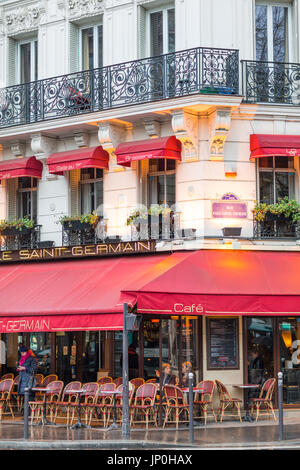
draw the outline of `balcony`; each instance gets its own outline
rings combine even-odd
[[[23,227],[22,229],[14,227],[8,227],[1,231],[0,236],[0,251],[5,251],[9,250],[11,251],[25,249],[33,249],[39,247],[40,239],[40,225],[35,225],[31,228]]]
[[[242,93],[245,97],[243,101],[251,103],[268,103],[294,105],[300,106],[300,64],[293,63],[248,61],[242,61]]]
[[[261,222],[254,220],[254,238],[259,239],[284,238],[293,239],[300,238],[300,227],[297,223],[293,223],[291,219],[288,219],[284,217],[275,217],[272,219],[267,219]]]
[[[152,102],[202,93],[207,94],[239,94],[239,56],[237,50],[202,48],[194,48],[168,54],[109,66],[8,87],[0,90],[0,128],[3,128],[96,112],[116,108]]]

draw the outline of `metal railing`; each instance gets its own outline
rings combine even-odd
[[[253,229],[254,238],[260,239],[267,238],[300,238],[300,226],[296,223],[294,223],[290,220],[284,217],[282,218],[279,217],[273,220],[265,220],[261,222],[254,220],[254,224]]]
[[[194,48],[168,54],[70,74],[31,82],[8,87],[0,90],[0,128],[39,122],[52,119],[84,114],[98,111],[202,93],[229,94],[239,94],[239,52],[234,50],[211,48]]]
[[[30,249],[37,248],[40,241],[40,233],[41,225],[35,225],[32,229],[24,227],[22,231],[14,227],[8,228],[3,230],[0,235],[0,251],[13,250]]]
[[[243,101],[253,103],[267,103],[300,105],[300,64],[294,63],[271,62],[242,60],[242,93],[245,97]]]

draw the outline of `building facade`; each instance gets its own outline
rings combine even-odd
[[[0,2],[0,220],[25,219],[32,221],[33,233],[2,236],[2,252],[91,245],[109,240],[113,243],[157,238],[156,251],[160,253],[184,250],[220,249],[232,235],[237,239],[230,248],[242,250],[298,251],[296,221],[255,220],[253,212],[256,202],[274,204],[281,198],[300,202],[299,187],[300,84],[299,1],[224,0],[5,0]],[[285,404],[297,405],[300,401],[297,390],[298,374],[292,363],[293,348],[283,341],[287,330],[290,341],[298,341],[298,317],[294,315],[288,320],[283,316],[224,316],[222,330],[227,328],[235,351],[231,367],[225,357],[219,368],[211,353],[213,335],[218,336],[214,317],[181,311],[173,318],[145,317],[140,332],[132,333],[131,341],[144,353],[138,373],[152,376],[158,364],[159,340],[162,359],[171,361],[177,371],[187,352],[199,379],[220,378],[230,385],[248,380],[248,354],[255,346],[264,356],[264,375],[272,376],[281,369],[287,369]],[[103,369],[115,376],[121,375],[121,331],[86,331],[82,334],[40,333],[30,339],[48,360],[45,372],[56,369],[67,381],[78,376],[79,367],[82,380],[92,380],[98,370]],[[172,210],[166,229],[154,228],[145,232],[128,218],[137,210],[147,212],[152,206]],[[98,226],[70,230],[70,220],[96,212]],[[6,334],[5,339],[12,364],[15,360],[17,335]],[[176,343],[176,330],[181,330],[180,345]],[[173,337],[173,348],[168,343],[168,337]]]

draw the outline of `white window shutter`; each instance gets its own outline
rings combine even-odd
[[[80,214],[79,193],[79,192],[80,170],[73,170],[69,172],[70,197],[70,206],[71,216],[75,216]]]
[[[9,86],[16,85],[18,81],[17,72],[16,59],[17,61],[17,45],[16,41],[12,38],[8,37],[7,40],[7,85]]]
[[[78,27],[74,24],[73,23],[69,23],[69,73],[74,73],[79,71],[79,31]]]
[[[137,40],[138,46],[138,58],[141,59],[146,57],[147,53],[146,44],[147,44],[147,40],[146,36],[147,32],[146,23],[146,9],[141,6],[138,6],[138,12],[137,10],[138,18],[138,42]]]
[[[19,179],[15,178],[14,179],[10,179],[6,180],[6,186],[7,208],[7,218],[9,219],[13,219],[17,217],[17,196],[18,180]]]

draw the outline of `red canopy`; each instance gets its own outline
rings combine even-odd
[[[97,147],[78,149],[74,150],[61,152],[50,155],[47,161],[47,164],[49,168],[49,173],[53,174],[57,174],[61,175],[65,171],[69,171],[77,169],[90,168],[94,168],[107,169],[108,167],[109,157],[108,152],[103,149],[101,145]]]
[[[4,265],[0,265],[0,332],[35,331],[96,330],[104,329],[109,330],[122,329],[123,320],[122,318],[123,306],[118,303],[121,290],[128,282],[132,283],[143,274],[168,255],[134,255],[101,259],[70,260],[66,261],[33,262]]]
[[[300,155],[300,135],[280,135],[258,134],[251,134],[250,137],[250,146],[251,154],[250,159],[269,156],[287,156],[287,157]]]
[[[23,177],[30,177],[41,178],[42,176],[43,164],[37,160],[35,156],[24,158],[18,158],[9,160],[1,161],[0,164],[0,180],[5,179],[9,179]]]
[[[123,290],[120,302],[126,302],[132,305],[137,304],[138,312],[143,313],[177,315],[300,315],[300,287],[299,283],[300,261],[300,252],[288,252],[213,250],[200,250],[202,251],[173,253],[169,258],[161,261],[150,273],[150,277],[145,276]]]
[[[118,146],[115,151],[117,158],[117,164],[129,167],[132,161],[157,158],[163,158],[181,160],[181,142],[174,136],[169,136],[171,137],[156,138],[132,142],[123,143]]]

